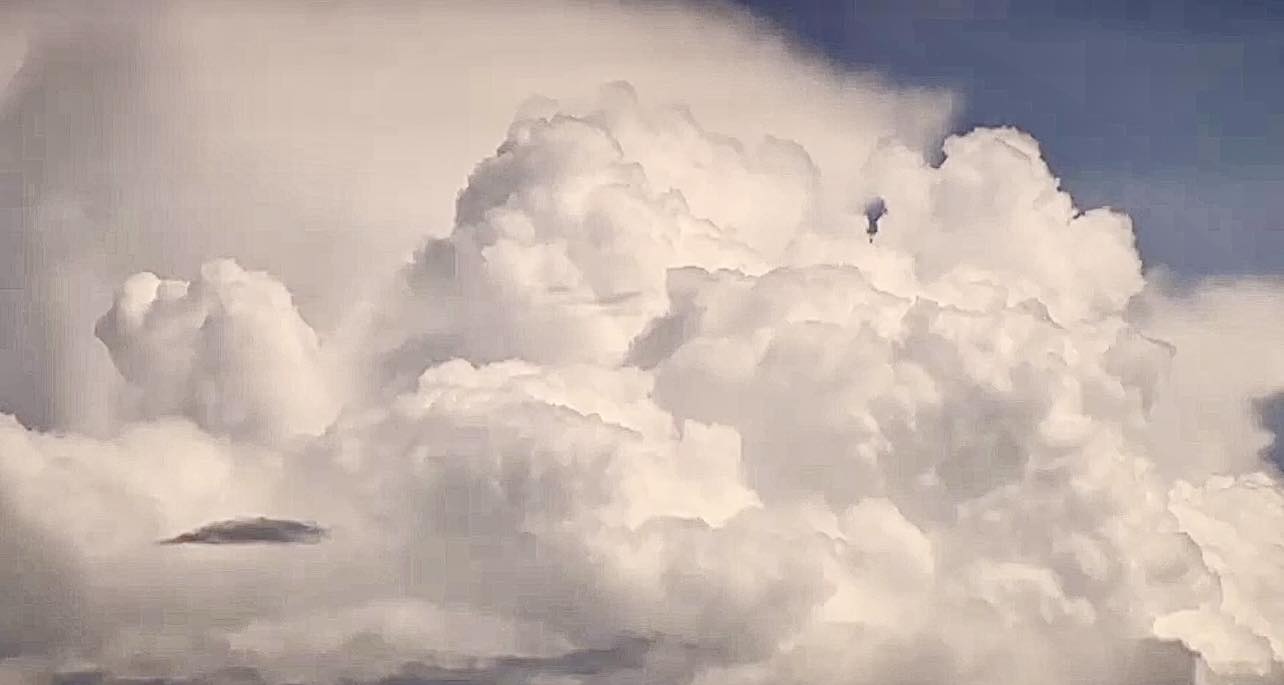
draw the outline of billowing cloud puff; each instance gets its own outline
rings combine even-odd
[[[334,415],[335,405],[330,392],[316,334],[300,317],[286,288],[267,274],[246,271],[230,259],[208,262],[195,282],[163,280],[148,272],[133,276],[119,289],[114,305],[95,328],[123,377],[141,389],[143,412],[148,415],[182,414],[214,433],[245,435],[267,439],[322,432]]]
[[[982,129],[944,141],[944,161],[932,168],[912,153],[892,147],[871,158],[868,168],[887,204],[887,214],[880,222],[879,243],[902,248],[912,255],[919,278],[928,283],[943,279],[1001,285],[1015,301],[1036,297],[1058,321],[1092,318],[1118,311],[1143,285],[1129,217],[1106,209],[1078,211],[1042,159],[1036,140],[1015,129]]]
[[[413,276],[414,306],[423,310],[425,342],[436,356],[467,354],[470,358],[492,360],[514,357],[537,361],[619,361],[640,329],[665,309],[664,275],[667,268],[692,265],[760,272],[779,259],[797,231],[811,217],[817,174],[808,155],[797,145],[769,138],[750,153],[737,141],[707,133],[682,110],[643,108],[628,84],[615,84],[604,91],[603,107],[583,116],[555,115],[518,119],[495,156],[478,166],[458,200],[456,228],[450,237],[430,242],[419,255]]]
[[[0,677],[26,683],[54,673],[225,682],[889,683],[1277,683],[1284,663],[1284,497],[1277,470],[1260,459],[1272,439],[1257,411],[1284,387],[1277,335],[1284,291],[1274,282],[1208,284],[1185,292],[1142,274],[1126,216],[1076,208],[1023,132],[984,128],[947,139],[941,164],[929,166],[911,136],[895,135],[843,162],[783,138],[738,139],[702,124],[695,110],[652,102],[616,82],[589,104],[532,99],[464,183],[449,232],[427,231],[420,249],[377,261],[390,288],[363,288],[314,330],[281,280],[221,258],[194,269],[127,277],[95,329],[130,392],[120,422],[96,433],[29,430],[10,417],[0,425],[0,578],[48,610],[0,597]],[[165,535],[274,537],[300,519],[326,522],[325,545],[155,545]],[[887,206],[872,242],[864,209],[875,196]],[[248,511],[271,519],[235,522]]]

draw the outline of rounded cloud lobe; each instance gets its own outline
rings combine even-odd
[[[147,415],[185,414],[208,432],[270,439],[300,434],[319,435],[333,419],[336,411],[315,332],[299,315],[286,288],[268,274],[246,272],[232,259],[207,262],[194,283],[161,279],[148,272],[130,277],[121,287],[110,310],[99,321],[94,331],[110,352],[115,365],[123,377],[141,390],[141,411]]]
[[[95,333],[124,386],[110,426],[93,432],[30,430],[9,416],[0,427],[0,577],[19,599],[0,596],[0,680],[89,671],[124,677],[285,682],[850,683],[1278,683],[1284,662],[1284,489],[1262,452],[1273,441],[1253,412],[1284,384],[1278,325],[1284,289],[1272,282],[1210,284],[1185,291],[1143,276],[1127,216],[1075,207],[1023,132],[986,128],[947,138],[941,164],[927,164],[923,141],[872,115],[821,133],[790,128],[754,138],[704,123],[696,110],[651,100],[648,89],[612,82],[589,101],[530,100],[463,185],[449,232],[427,230],[406,264],[384,254],[347,303],[321,273],[297,286],[326,316],[310,317],[271,266],[296,271],[300,255],[257,253],[267,272],[218,257],[186,272],[128,276],[98,318]],[[318,522],[329,534],[317,545],[154,545],[161,537],[241,519]],[[852,160],[808,147],[807,139],[869,141]],[[864,209],[877,196],[886,210],[871,241]],[[898,93],[865,91],[877,111],[895,111]]]

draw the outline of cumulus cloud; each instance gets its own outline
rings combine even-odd
[[[239,434],[267,439],[323,432],[337,410],[329,388],[316,334],[299,315],[285,286],[265,273],[247,272],[231,259],[205,263],[196,282],[163,280],[148,272],[130,277],[119,290],[112,307],[94,328],[123,377],[140,388],[144,415],[183,414],[215,434]]]
[[[563,26],[496,4],[472,10],[278,6],[252,13],[178,5],[158,19],[125,19],[146,39],[127,64],[179,56],[199,97],[158,101],[158,125],[182,111],[199,130],[224,133],[229,147],[187,160],[160,203],[187,220],[170,235],[129,211],[131,189],[101,215],[140,223],[108,234],[154,255],[136,260],[91,236],[95,212],[68,213],[60,266],[86,286],[125,269],[89,319],[78,305],[24,304],[86,338],[59,348],[101,355],[38,383],[94,386],[111,411],[6,417],[0,424],[1,579],[35,604],[0,599],[0,681],[75,681],[629,683],[1233,683],[1278,682],[1284,658],[1284,491],[1269,455],[1271,402],[1284,388],[1284,287],[1264,279],[1181,286],[1142,271],[1127,216],[1075,205],[1024,132],[982,128],[946,138],[939,163],[928,163],[945,101],[842,74],[790,51],[735,14],[572,6]],[[446,61],[469,56],[458,36],[531,19],[520,35],[482,33],[492,53],[549,54],[584,68],[537,80],[511,59],[502,102],[487,102],[432,61],[415,84],[455,98],[400,97],[394,59],[422,60],[421,29],[441,38]],[[278,37],[296,81],[264,80],[254,39],[231,51],[219,39],[239,31]],[[210,161],[264,170],[290,202],[212,170]],[[118,152],[139,180],[162,168],[148,144],[125,137]],[[346,533],[321,545],[156,546],[162,536],[172,543],[315,542],[323,532],[303,520],[323,520]],[[659,31],[683,68],[630,61],[656,48],[628,19]],[[189,203],[216,190],[232,227],[215,234]],[[228,89],[279,114],[253,117],[218,100]],[[424,135],[411,114],[449,109]],[[76,171],[65,171],[63,194],[83,202]],[[277,511],[288,519],[230,519],[244,511]],[[372,146],[389,154],[379,166],[355,154]],[[479,134],[460,113],[475,111],[488,129]],[[387,132],[371,123],[376,108],[390,116]],[[26,238],[49,252],[54,234]],[[605,43],[573,27],[603,27]],[[331,193],[363,173],[372,180]],[[571,36],[556,50],[539,39]]]
[[[174,545],[181,544],[209,544],[216,545],[266,543],[279,544],[314,544],[323,540],[328,534],[327,530],[313,523],[261,517],[215,522],[161,541],[160,544]]]

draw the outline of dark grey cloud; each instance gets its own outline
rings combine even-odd
[[[54,674],[50,680],[51,685],[266,685],[267,681],[256,668],[244,666],[232,666],[207,674],[189,677],[166,678],[162,677],[148,678],[120,677],[106,671],[97,670],[66,672]]]
[[[345,685],[520,685],[552,676],[579,678],[609,678],[612,683],[617,675],[625,682],[681,683],[690,681],[699,666],[728,663],[726,656],[716,649],[673,641],[660,636],[646,637],[633,635],[620,638],[608,647],[581,649],[550,657],[502,657],[467,668],[447,668],[416,662],[404,664],[398,672],[369,683],[346,682]]]
[[[723,662],[718,654],[689,645],[639,637],[626,637],[609,647],[582,649],[551,657],[502,657],[469,667],[450,668],[418,662],[404,663],[396,672],[373,680],[338,678],[339,685],[526,685],[547,676],[606,676],[631,672],[642,675],[639,679],[625,678],[625,682],[689,683],[697,665]],[[1196,682],[1194,654],[1179,643],[1153,640],[1144,640],[1124,646],[1110,656],[1117,670],[1116,675],[1102,685],[1192,685]],[[206,673],[185,676],[152,678],[122,677],[102,670],[65,672],[52,675],[50,685],[268,685],[273,681],[252,666],[230,666]],[[935,683],[948,681],[947,675],[931,671],[945,663],[931,658],[922,663],[900,662],[898,683]],[[1263,676],[1227,680],[1228,685],[1279,685],[1279,671]],[[894,661],[908,654],[894,653],[885,656]]]
[[[215,522],[186,533],[161,541],[160,544],[248,544],[259,543],[282,544],[316,544],[329,535],[327,530],[313,523],[262,517],[256,517]]]
[[[688,675],[690,671],[689,659],[655,659],[656,642],[646,638],[628,636],[609,647],[582,649],[551,657],[529,657],[505,656],[473,666],[449,668],[418,662],[407,662],[394,673],[372,680],[339,679],[343,685],[450,685],[519,684],[532,682],[541,676],[593,676],[633,670],[644,670],[650,675]],[[175,678],[123,678],[106,671],[80,671],[55,674],[52,678],[52,685],[264,685],[269,682],[257,668],[246,666],[232,666],[209,673]],[[689,657],[690,648],[678,647],[678,652]],[[661,680],[679,682],[686,677],[662,678]]]
[[[473,667],[451,668],[416,662],[405,663],[398,672],[376,680],[374,685],[475,685],[485,683],[527,683],[539,676],[556,675],[585,676],[606,674],[624,670],[640,669],[646,667],[646,658],[653,642],[644,638],[628,638],[608,648],[582,649],[551,657],[527,657],[507,656]],[[362,685],[354,681],[349,681],[348,685]]]
[[[1260,425],[1273,435],[1273,442],[1264,449],[1262,455],[1265,460],[1284,471],[1284,389],[1254,402]]]

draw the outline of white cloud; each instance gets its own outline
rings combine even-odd
[[[124,59],[157,79],[132,92],[154,96],[155,141],[130,137],[140,122],[122,118],[107,151],[65,153],[121,164],[114,200],[94,209],[89,176],[55,164],[52,207],[80,206],[30,242],[52,255],[31,293],[67,273],[88,295],[45,302],[55,338],[96,327],[110,362],[81,339],[59,343],[76,374],[42,379],[109,406],[96,420],[74,402],[45,431],[0,424],[0,487],[6,520],[1,576],[49,611],[1,600],[0,647],[20,657],[0,670],[6,680],[83,666],[127,676],[245,678],[249,666],[271,682],[373,680],[404,668],[405,678],[768,683],[1219,682],[1277,677],[1284,652],[1281,484],[1257,454],[1270,440],[1255,422],[1253,400],[1280,389],[1278,283],[1226,283],[1183,292],[1142,275],[1126,216],[1075,208],[1024,133],[983,129],[948,139],[939,167],[921,161],[944,119],[944,100],[895,91],[792,54],[739,19],[668,10],[569,6],[557,17],[512,6],[323,8],[280,3],[269,8],[177,5],[156,19],[131,19],[144,42]],[[204,524],[252,516],[319,522],[331,535],[319,545],[205,548],[154,544]],[[873,244],[865,236],[864,202],[879,194],[888,206]],[[62,98],[88,98],[68,86],[76,68],[43,76]],[[123,283],[111,302],[96,285],[116,275]],[[642,645],[645,674],[619,644]]]
[[[130,277],[119,290],[114,303],[95,329],[123,377],[142,390],[142,410],[146,416],[185,415],[211,433],[271,440],[301,435],[320,435],[333,419],[337,409],[315,332],[301,319],[286,288],[266,273],[246,271],[230,259],[206,262],[196,282],[165,280],[146,272]]]

